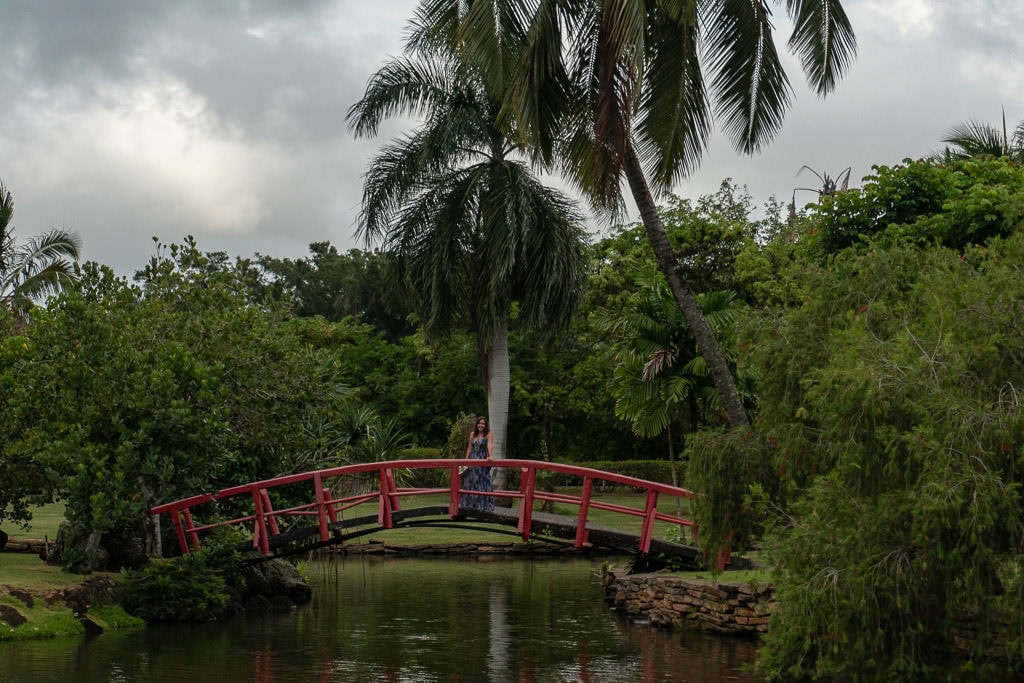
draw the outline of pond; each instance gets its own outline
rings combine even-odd
[[[450,681],[497,682],[558,681],[661,682],[756,681],[743,670],[757,658],[753,641],[657,629],[622,618],[604,602],[599,577],[600,561],[576,558],[516,559],[500,556],[416,559],[364,557],[302,563],[301,567],[314,589],[314,601],[287,613],[238,617],[215,624],[153,626],[136,633],[109,633],[95,639],[23,642],[0,645],[0,680],[22,683],[90,682],[257,682]]]

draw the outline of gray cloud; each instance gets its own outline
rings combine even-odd
[[[15,224],[22,237],[59,225],[80,232],[87,256],[129,275],[153,254],[151,235],[171,242],[193,233],[202,247],[250,257],[255,251],[283,256],[302,256],[311,241],[330,240],[343,249],[355,246],[353,234],[365,165],[376,149],[402,128],[398,122],[387,127],[378,140],[354,140],[343,123],[346,110],[359,98],[372,72],[399,50],[415,0],[192,1],[176,2],[17,0],[5,4],[0,31],[0,176],[16,196]],[[1024,8],[1011,1],[849,0],[844,3],[858,33],[861,54],[837,92],[822,100],[807,91],[795,60],[789,61],[797,98],[781,133],[760,155],[739,156],[716,134],[701,168],[676,188],[685,197],[714,191],[725,176],[748,185],[756,200],[788,199],[794,187],[813,185],[813,175],[795,175],[803,164],[834,175],[850,165],[855,183],[875,165],[930,153],[950,126],[969,117],[997,121],[1002,106],[1014,123],[1024,118]],[[787,27],[779,17],[781,44]]]

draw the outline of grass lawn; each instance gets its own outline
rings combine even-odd
[[[63,503],[55,503],[46,505],[31,507],[32,519],[27,530],[9,523],[2,527],[11,539],[39,539],[48,538],[52,540],[56,538],[58,526],[64,521],[65,507]]]
[[[62,588],[82,583],[88,577],[84,575],[78,575],[65,572],[62,568],[45,564],[37,555],[30,553],[0,553],[0,586],[39,592]]]

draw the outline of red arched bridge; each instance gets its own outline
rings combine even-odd
[[[157,506],[151,510],[154,515],[169,513],[182,554],[199,548],[202,535],[219,527],[240,527],[252,533],[252,547],[266,555],[304,540],[303,549],[336,544],[385,529],[416,526],[454,526],[476,521],[515,527],[524,542],[532,538],[570,539],[574,548],[595,547],[646,555],[652,552],[695,565],[701,564],[701,551],[696,546],[698,525],[691,519],[663,511],[669,507],[679,509],[695,495],[687,489],[594,469],[532,460],[472,460],[426,459],[363,463],[289,475],[232,487]],[[497,506],[493,512],[460,508],[460,496],[479,492],[461,488],[460,467],[505,467],[519,482],[518,490],[495,490],[491,496],[510,499],[509,506]],[[400,486],[405,474],[414,469],[446,470],[448,486],[434,488]],[[579,495],[537,488],[537,479],[540,472],[552,472],[581,481]],[[614,485],[641,492],[642,508],[604,500],[594,492]],[[689,529],[692,545],[659,539],[654,536],[656,521]],[[590,517],[595,510],[607,511],[601,517],[639,520],[639,531],[629,532],[595,523]],[[536,509],[548,502],[577,509],[574,516],[547,513]],[[431,496],[436,504],[403,508],[411,498]],[[355,479],[363,483],[359,493],[342,493]],[[726,552],[716,559],[720,569],[731,560]],[[364,514],[375,504],[376,514]],[[436,505],[439,498],[448,504]]]

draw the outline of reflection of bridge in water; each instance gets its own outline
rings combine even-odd
[[[677,559],[692,566],[700,563],[701,551],[696,545],[697,527],[693,520],[665,512],[666,507],[676,507],[676,501],[693,498],[694,494],[683,488],[588,468],[530,460],[467,460],[431,459],[363,463],[279,477],[228,488],[215,493],[198,495],[152,508],[153,514],[169,513],[183,554],[200,547],[201,536],[219,527],[239,527],[252,534],[252,547],[267,556],[338,544],[385,529],[408,528],[420,526],[472,528],[495,533],[513,533],[524,539],[562,540],[578,549],[587,547]],[[493,496],[508,499],[511,506],[485,512],[458,507],[461,494],[478,492],[460,488],[459,467],[504,467],[519,478],[519,490],[497,490]],[[445,469],[449,486],[435,488],[400,487],[401,474],[414,469]],[[550,472],[580,480],[580,494],[537,489],[537,472]],[[595,497],[595,483],[599,489],[610,484],[642,493],[643,507],[633,507]],[[656,522],[688,528],[693,545],[654,538]],[[638,531],[621,530],[593,522],[594,510],[606,511],[602,516],[640,523]],[[373,490],[349,495],[339,493],[353,477],[371,481]],[[405,507],[411,498],[444,495],[448,504]],[[547,503],[578,509],[576,516],[547,513],[534,508]],[[477,525],[481,522],[516,528],[515,532]],[[375,504],[376,514],[359,514]],[[717,560],[721,567],[730,559],[725,555]],[[347,510],[356,516],[345,519]]]

